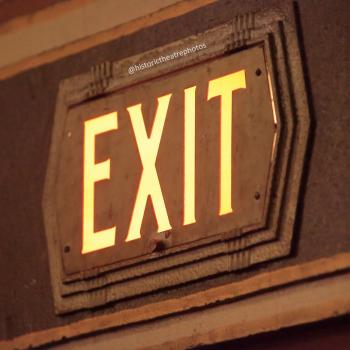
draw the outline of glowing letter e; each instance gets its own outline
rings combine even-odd
[[[116,228],[114,227],[97,232],[94,232],[94,187],[96,182],[110,178],[110,160],[108,159],[99,163],[95,163],[95,136],[105,132],[117,129],[117,113],[113,112],[84,122],[84,159],[83,202],[82,254],[88,253],[112,246],[115,244],[115,238]]]
[[[223,76],[209,82],[208,91],[208,100],[217,96],[221,96],[221,124],[220,137],[221,141],[220,148],[220,206],[219,215],[224,215],[232,212],[232,150],[232,91],[244,88],[246,88],[245,69],[225,76]]]

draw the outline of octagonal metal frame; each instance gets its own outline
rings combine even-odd
[[[57,99],[49,162],[43,199],[43,209],[49,256],[51,277],[56,313],[62,314],[76,310],[90,308],[160,290],[221,273],[230,273],[264,262],[289,255],[292,241],[296,210],[309,130],[310,121],[300,54],[298,45],[293,10],[271,10],[237,16],[225,24],[144,53],[115,62],[107,62],[92,67],[91,71],[62,81],[60,85]],[[265,210],[265,226],[261,228],[244,228],[214,236],[165,252],[154,253],[129,261],[125,261],[71,275],[66,275],[63,268],[55,204],[55,184],[60,145],[63,137],[64,123],[69,108],[94,98],[102,97],[122,88],[204,61],[246,49],[254,45],[261,45],[264,49],[266,65],[270,80],[270,89],[279,127],[275,155],[272,160],[269,187],[269,200]],[[153,69],[143,70],[132,76],[128,75],[128,67],[190,46],[199,42],[205,42],[207,47],[200,55],[188,55],[179,60],[170,61]]]

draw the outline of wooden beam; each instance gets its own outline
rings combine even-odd
[[[39,66],[111,41],[166,20],[183,15],[196,9],[207,5],[217,0],[192,0],[188,1],[168,0],[164,3],[160,1],[163,5],[159,6],[157,1],[150,2],[140,10],[131,13],[126,4],[125,16],[122,16],[122,10],[118,12],[119,20],[115,20],[115,27],[106,29],[107,23],[101,20],[98,24],[94,23],[95,28],[92,33],[90,27],[81,30],[80,35],[76,30],[67,31],[70,33],[63,35],[58,33],[52,36],[55,40],[47,40],[47,35],[40,41],[39,34],[60,29],[63,23],[75,27],[74,18],[80,18],[77,11],[72,14],[72,10],[79,10],[79,6],[89,6],[89,10],[97,6],[93,0],[73,0],[65,4],[55,5],[35,14],[33,18],[29,16],[17,19],[0,27],[0,45],[8,53],[0,58],[0,80],[6,79],[16,74]],[[16,46],[16,52],[9,49],[13,42],[20,42],[26,39],[32,45]],[[110,17],[110,11],[101,5],[101,11],[107,11]],[[84,19],[86,15],[83,10],[80,15]],[[111,7],[116,6],[113,1]],[[173,4],[167,7],[166,3]],[[114,21],[111,17],[110,22]],[[29,33],[25,32],[28,28]]]
[[[350,253],[343,253],[334,256],[280,269],[274,271],[262,273],[244,280],[213,288],[179,298],[154,303],[131,309],[121,311],[111,314],[86,319],[67,325],[22,335],[13,339],[0,341],[0,348],[4,350],[25,349],[31,346],[38,346],[56,342],[64,338],[68,339],[93,333],[97,331],[104,331],[135,323],[148,321],[183,312],[188,312],[192,309],[204,309],[211,305],[223,302],[231,302],[238,298],[247,297],[252,294],[265,292],[273,288],[285,286],[294,283],[343,271],[350,269]],[[315,321],[324,318],[323,313],[318,313],[316,307],[308,319]],[[329,312],[336,313],[338,305],[333,303],[327,306]],[[345,291],[344,296],[350,306],[350,299]],[[344,303],[344,299],[339,302]],[[292,317],[291,324],[294,322]]]

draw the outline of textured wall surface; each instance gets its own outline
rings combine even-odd
[[[104,45],[18,75],[0,83],[0,274],[1,278],[0,297],[0,339],[9,338],[33,331],[49,328],[98,314],[107,313],[156,300],[182,295],[273,269],[336,254],[340,252],[350,251],[350,188],[349,184],[350,172],[350,102],[349,93],[350,23],[348,18],[350,2],[343,0],[303,0],[296,3],[297,16],[311,111],[312,129],[296,226],[296,238],[291,257],[264,265],[237,275],[224,275],[145,297],[113,305],[108,308],[78,313],[63,317],[56,317],[54,312],[41,204],[50,143],[57,89],[60,80],[88,70],[92,64],[124,58],[210,28],[223,23],[238,14],[279,5],[282,1],[263,0],[249,1],[220,1],[181,17],[175,18]]]

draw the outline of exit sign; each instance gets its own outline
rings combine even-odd
[[[270,165],[272,160],[277,128],[271,91],[262,47],[257,46],[249,50],[216,59],[130,87],[74,107],[69,111],[64,129],[57,175],[57,190],[56,195],[57,215],[66,272],[74,272],[152,253],[157,250],[165,250],[212,236],[232,232],[238,229],[258,227],[262,220],[266,204],[265,199],[268,189]]]
[[[221,273],[232,272],[290,254],[299,187],[307,140],[309,120],[303,76],[292,14],[272,11],[256,14],[250,13],[236,17],[226,24],[153,50],[117,61],[93,65],[90,71],[62,80],[58,92],[43,202],[43,208],[56,312],[61,313],[92,307],[196,280]],[[144,62],[150,62],[203,42],[201,50],[148,67]],[[130,67],[138,68],[129,75]]]

